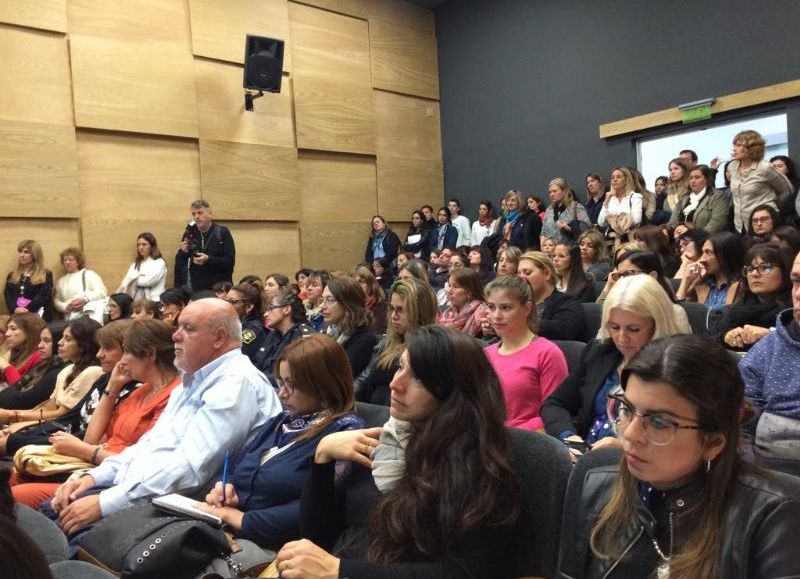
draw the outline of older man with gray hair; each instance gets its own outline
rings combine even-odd
[[[179,491],[192,492],[202,487],[221,469],[226,449],[234,452],[243,447],[266,421],[281,411],[281,404],[269,382],[240,351],[241,326],[234,308],[222,300],[210,298],[192,302],[181,312],[173,339],[175,343],[175,364],[182,371],[183,386],[175,389],[158,421],[136,444],[109,458],[80,478],[63,484],[52,500],[52,510],[59,513],[62,528],[68,535],[128,506],[136,499]]]

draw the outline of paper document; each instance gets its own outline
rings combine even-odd
[[[153,498],[151,502],[155,506],[172,513],[186,516],[198,519],[217,527],[222,526],[222,520],[219,516],[205,512],[197,508],[199,502],[179,494],[173,493],[165,496]]]

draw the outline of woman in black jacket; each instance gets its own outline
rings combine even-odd
[[[414,211],[412,214],[406,240],[403,246],[404,252],[412,253],[416,257],[427,261],[430,253],[430,231],[426,225],[423,215],[420,211]]]
[[[321,311],[326,327],[326,333],[338,342],[345,349],[354,376],[358,376],[368,365],[374,347],[377,343],[377,336],[369,330],[372,320],[372,314],[366,307],[366,296],[358,283],[351,278],[341,277],[331,277],[322,294]]]
[[[375,215],[372,219],[372,223],[371,232],[365,250],[365,263],[371,264],[374,259],[384,257],[391,265],[396,261],[400,246],[400,241],[398,236],[388,226],[383,217],[379,215]]]
[[[609,397],[608,418],[620,433],[624,457],[617,466],[598,466],[581,473],[570,482],[568,506],[565,512],[557,577],[576,579],[647,577],[678,579],[704,579],[796,577],[800,562],[794,531],[800,522],[797,479],[774,473],[767,474],[743,463],[738,454],[741,411],[744,400],[744,385],[736,364],[724,349],[697,336],[683,335],[650,342],[621,373],[622,392]]]
[[[542,221],[537,213],[529,210],[523,202],[521,193],[513,188],[504,197],[506,208],[506,213],[500,221],[498,231],[503,239],[507,240],[512,245],[523,251],[540,249],[540,239],[542,228]]]
[[[7,275],[4,296],[6,306],[8,313],[18,313],[31,312],[41,316],[47,321],[51,320],[53,304],[53,277],[51,272],[45,268],[43,254],[41,247],[35,240],[23,240],[17,245],[18,257],[18,263],[16,269]]]

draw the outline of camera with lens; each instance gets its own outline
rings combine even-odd
[[[196,257],[201,248],[200,237],[200,232],[194,222],[190,222],[187,226],[182,238],[188,243],[188,252],[191,258]]]

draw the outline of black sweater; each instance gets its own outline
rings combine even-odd
[[[543,312],[539,320],[539,327],[538,334],[550,340],[568,340],[581,341],[585,340],[586,326],[585,314],[581,303],[577,298],[563,292],[555,291],[544,301]]]
[[[17,307],[17,298],[24,297],[32,301],[26,306],[27,312],[36,313],[43,309],[43,319],[50,321],[52,317],[53,299],[53,277],[51,271],[46,271],[44,282],[37,284],[30,283],[30,278],[23,276],[18,283],[11,281],[11,272],[7,277],[4,294],[7,311],[12,314]]]

